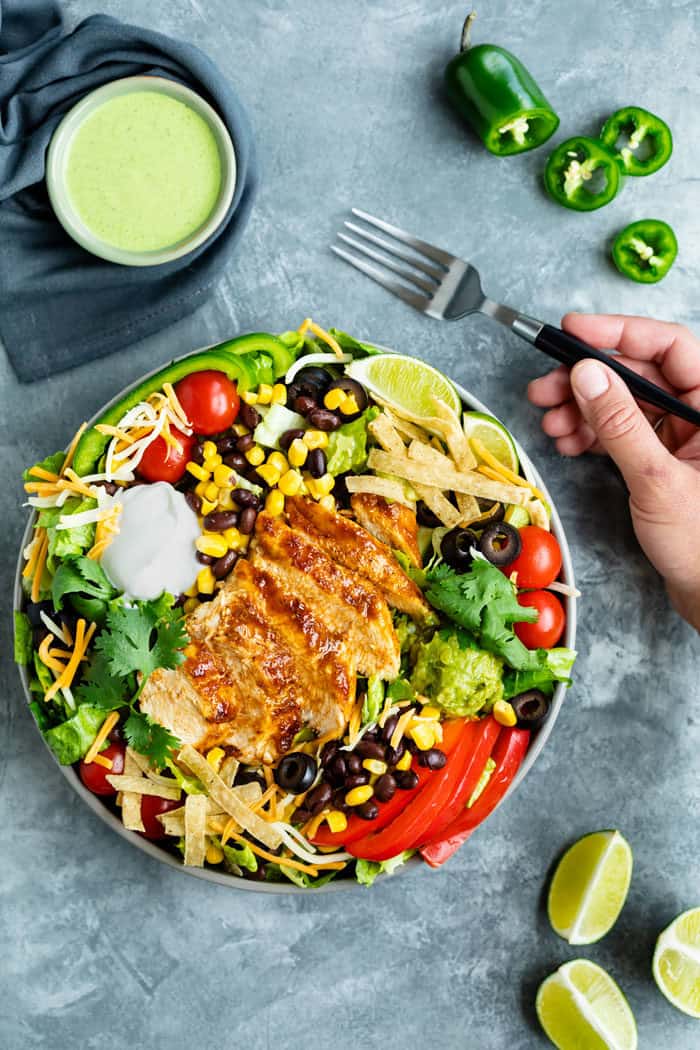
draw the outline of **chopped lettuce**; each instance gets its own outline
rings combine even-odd
[[[495,702],[503,697],[503,664],[499,657],[485,650],[462,646],[458,636],[445,631],[439,631],[427,642],[418,643],[415,650],[416,658],[410,681],[414,690],[426,696],[436,705],[453,715],[466,717],[475,715],[485,710],[490,710]]]
[[[14,615],[14,656],[15,662],[21,665],[28,665],[31,661],[33,648],[32,631],[32,627],[27,615],[19,611],[15,610]]]
[[[467,808],[471,808],[482,794],[489,782],[496,767],[496,763],[494,759],[489,757],[486,761],[483,771],[467,803]]]
[[[415,699],[415,693],[408,681],[403,678],[399,678],[390,683],[387,689],[387,695],[393,702],[397,702],[407,700],[413,702]]]
[[[199,779],[193,776],[186,775],[174,762],[170,757],[166,757],[164,764],[171,772],[184,792],[189,795],[192,794],[206,794],[207,790]]]
[[[254,438],[257,443],[265,447],[280,450],[279,438],[289,429],[304,429],[306,424],[304,417],[279,404],[272,404],[254,430]]]
[[[235,874],[241,874],[241,868],[255,873],[258,869],[258,859],[248,845],[225,845],[221,844],[220,840],[214,840],[221,846],[224,856],[226,867]]]
[[[427,576],[425,570],[416,567],[405,552],[393,548],[393,553],[402,569],[411,580],[419,587],[424,590],[427,585]]]
[[[330,328],[329,333],[333,336],[344,351],[352,353],[355,356],[371,356],[384,353],[387,351],[368,343],[359,341],[349,334],[335,328]]]
[[[77,710],[73,716],[63,723],[48,730],[44,735],[47,742],[60,764],[65,765],[71,765],[83,757],[91,745],[106,716],[106,712],[102,709],[83,704]]]
[[[540,662],[536,668],[520,671],[507,671],[504,677],[504,698],[509,699],[531,689],[537,688],[549,695],[553,692],[555,682],[559,681],[571,684],[570,675],[577,653],[563,646],[548,650],[535,650],[539,654]]]
[[[376,721],[380,714],[384,703],[384,683],[378,676],[369,676],[367,683],[367,689],[365,699],[363,703],[361,721],[363,725],[367,723],[372,723]]]
[[[337,870],[314,877],[305,872],[280,864],[267,863],[265,870],[266,880],[278,882],[284,877],[301,888],[319,888],[332,880],[337,874]]]
[[[327,465],[327,471],[333,475],[362,470],[366,464],[367,454],[367,425],[380,414],[380,410],[375,406],[371,406],[363,412],[361,416],[351,422],[342,424],[337,430],[329,433],[329,439],[326,451]]]
[[[72,497],[61,507],[52,507],[43,509],[38,516],[38,525],[47,529],[48,542],[47,568],[51,574],[55,573],[60,562],[68,557],[81,555],[93,545],[95,532],[95,523],[60,530],[56,528],[61,517],[84,512],[97,506],[96,499]]]
[[[392,875],[400,867],[414,854],[415,850],[408,850],[394,857],[382,862],[377,862],[361,859],[357,859],[355,875],[357,882],[366,886],[371,886],[377,877],[381,874],[388,876]]]
[[[30,681],[30,688],[32,692],[38,692],[43,696],[53,683],[54,679],[49,668],[43,662],[40,658],[38,652],[35,651],[33,655],[33,664],[36,677]]]

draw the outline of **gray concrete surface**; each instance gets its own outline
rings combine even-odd
[[[5,1050],[220,1046],[290,1050],[439,1046],[448,1050],[523,1050],[546,1045],[532,1010],[537,985],[559,963],[583,953],[610,969],[630,998],[645,1049],[690,1050],[700,1045],[700,1026],[667,1006],[650,979],[654,937],[678,911],[700,903],[698,881],[699,823],[698,638],[674,616],[654,573],[634,545],[623,490],[612,470],[599,460],[564,461],[549,447],[523,394],[528,379],[547,370],[547,360],[481,319],[448,326],[422,318],[333,259],[326,247],[345,209],[354,204],[384,215],[479,263],[492,293],[553,322],[568,308],[639,312],[697,324],[700,269],[698,5],[691,0],[618,0],[614,3],[503,0],[481,6],[476,36],[513,48],[534,72],[563,117],[558,140],[576,132],[594,133],[607,113],[631,101],[663,114],[677,134],[673,162],[651,179],[631,181],[611,207],[587,216],[564,211],[545,199],[538,179],[547,150],[500,162],[486,154],[443,105],[439,73],[458,42],[462,3],[396,0],[348,3],[307,0],[104,0],[103,10],[196,40],[231,75],[254,113],[265,183],[240,253],[212,301],[189,321],[97,364],[29,386],[19,386],[2,358],[2,581],[6,609],[22,518],[18,479],[23,465],[65,443],[79,422],[126,382],[172,355],[244,330],[290,328],[307,314],[424,357],[444,369],[498,411],[532,452],[555,494],[569,535],[582,591],[578,675],[549,747],[521,790],[440,874],[420,871],[367,891],[307,899],[244,896],[196,881],[158,865],[116,837],[84,808],[54,768],[26,712],[5,641],[0,759],[1,952],[0,1044]],[[550,931],[542,905],[548,871],[562,849],[577,836],[600,827],[620,827],[634,847],[635,871],[628,903],[613,933],[586,951],[570,949]],[[606,260],[606,241],[626,222],[651,214],[668,220],[678,232],[681,255],[671,276],[657,288],[638,287],[619,277]],[[65,6],[72,22],[96,9],[88,0],[73,0]]]

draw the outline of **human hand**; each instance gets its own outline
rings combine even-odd
[[[591,359],[578,362],[570,372],[563,366],[529,383],[528,396],[532,403],[547,410],[542,421],[543,431],[553,439],[560,454],[575,456],[587,451],[607,453],[616,462],[628,486],[630,507],[635,533],[646,555],[665,580],[669,595],[678,612],[700,631],[700,431],[691,424],[646,405],[637,404],[622,380],[608,368]],[[571,313],[562,318],[563,329],[597,348],[619,350],[620,361],[695,408],[700,410],[700,341],[684,326],[655,320],[618,315],[587,315]]]

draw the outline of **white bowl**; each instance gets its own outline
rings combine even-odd
[[[85,787],[72,766],[61,766],[45,743],[62,774],[87,805],[110,827],[121,836],[150,856],[183,873],[234,889],[274,894],[289,893],[294,894],[325,893],[351,889],[358,885],[354,880],[348,879],[330,882],[316,890],[298,887],[292,884],[256,882],[209,869],[185,867],[174,855],[138,834],[126,829],[119,818],[96,796]],[[552,509],[551,525],[562,552],[562,579],[570,587],[574,588],[574,575],[571,554],[562,525],[553,500],[534,465],[516,440],[517,451],[525,474],[544,494]],[[554,690],[550,712],[546,722],[534,735],[522,764],[505,797],[509,797],[533,767],[552,732],[567,691],[564,683],[558,683]],[[32,513],[22,539],[15,578],[13,608],[17,610],[21,609],[23,595],[21,574],[24,563],[22,552],[30,540],[35,517]],[[576,623],[576,600],[565,596],[566,624],[562,645],[575,649]],[[87,425],[91,427],[104,412],[118,402],[131,390],[164,366],[160,366],[139,378],[116,395],[93,416]],[[486,406],[458,384],[454,384],[465,404],[476,411],[494,415]],[[20,666],[19,671],[27,703],[31,701],[27,668]],[[209,347],[202,347],[174,360],[180,360]],[[407,866],[416,866],[424,863],[415,857]],[[439,878],[439,873],[433,872],[432,877]],[[465,849],[476,848],[470,844]]]
[[[235,149],[228,130],[215,110],[193,90],[177,82],[159,76],[134,76],[114,80],[89,93],[65,115],[52,136],[47,155],[46,180],[49,197],[56,216],[68,234],[87,251],[106,260],[128,266],[154,266],[173,261],[193,251],[214,234],[224,220],[234,195],[237,169]],[[66,166],[73,137],[86,118],[107,101],[126,94],[143,91],[164,94],[185,104],[205,120],[215,137],[221,163],[222,178],[218,199],[208,219],[186,239],[164,249],[140,252],[121,249],[100,239],[83,222],[73,204],[66,186]]]

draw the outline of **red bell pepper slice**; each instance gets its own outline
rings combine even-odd
[[[348,827],[343,831],[333,833],[325,822],[318,828],[316,833],[310,840],[313,844],[324,847],[339,847],[356,841],[373,832],[381,830],[403,811],[429,780],[436,775],[433,771],[420,766],[414,758],[411,769],[418,775],[418,785],[412,790],[398,790],[390,801],[380,804],[378,816],[370,822],[352,814],[348,817]],[[442,723],[443,738],[440,748],[449,755],[456,744],[464,724],[464,719],[455,719]]]
[[[461,784],[465,767],[469,761],[480,732],[480,723],[464,721],[453,751],[443,769],[433,774],[430,780],[395,820],[382,831],[370,834],[346,846],[347,851],[359,858],[378,861],[386,860],[416,846],[429,837],[433,826],[440,818],[444,808],[449,805],[456,785]]]
[[[515,776],[529,746],[530,731],[521,729],[503,729],[494,749],[493,756],[496,766],[486,787],[473,806],[460,814],[444,832],[420,850],[421,856],[432,867],[438,867],[451,857],[467,839],[476,827],[486,819],[502,799]]]

